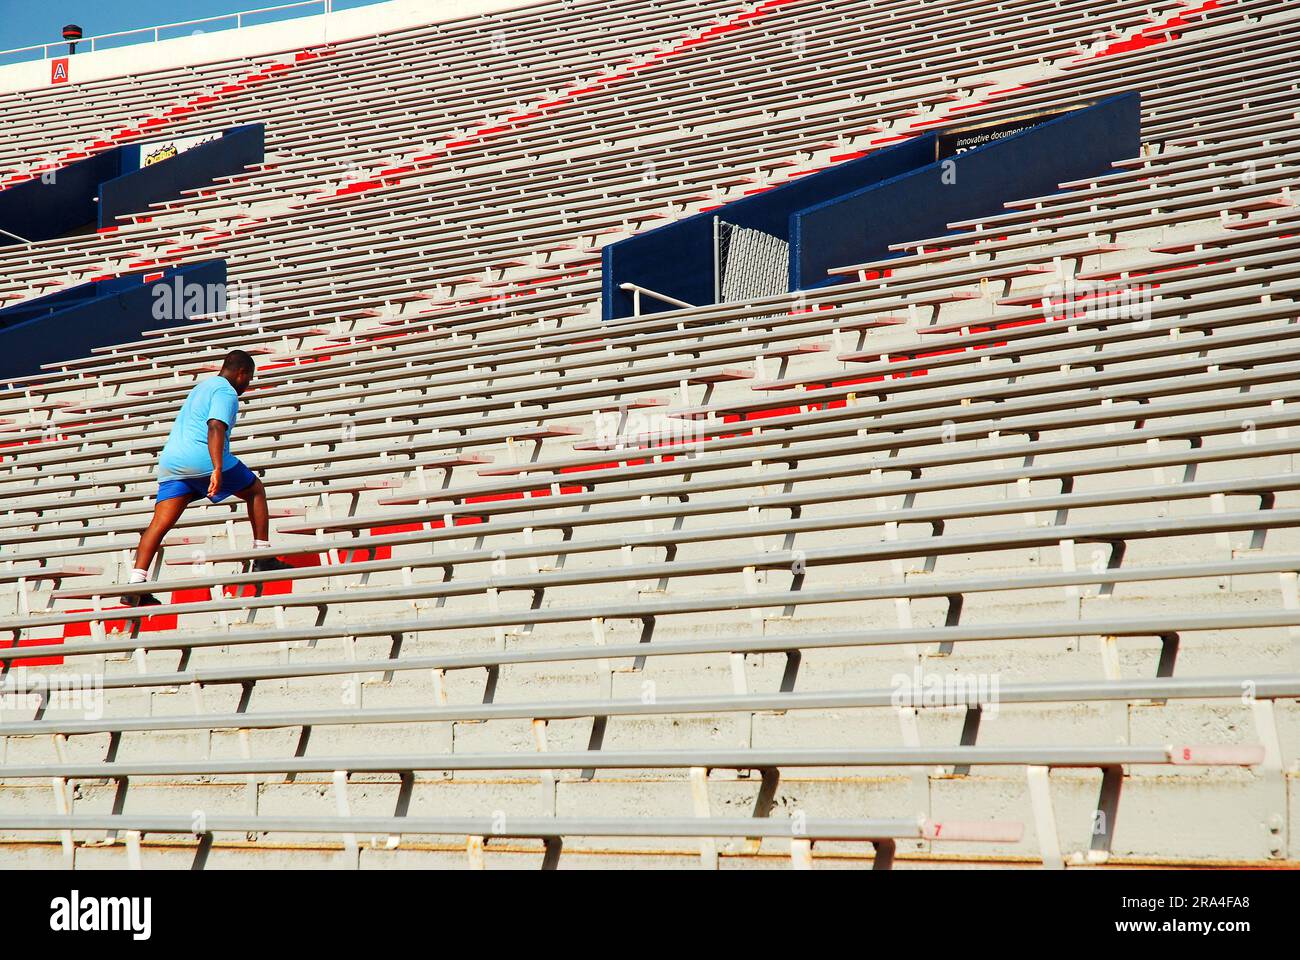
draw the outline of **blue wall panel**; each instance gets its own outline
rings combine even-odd
[[[1108,172],[1113,161],[1140,153],[1140,97],[1135,92],[1108,98],[941,161],[937,160],[937,130],[765,192],[609,245],[602,252],[603,317],[608,320],[632,315],[633,297],[618,286],[628,281],[694,305],[712,304],[714,295],[712,222],[715,217],[777,236],[790,243],[789,290],[806,289],[838,281],[827,277],[828,268],[890,256],[890,243],[948,233],[947,223],[1001,212],[1006,200],[1054,192],[1062,182]],[[673,308],[643,296],[642,312],[650,313]]]
[[[260,123],[228,129],[222,136],[142,169],[140,165],[141,145],[132,144],[115,147],[57,169],[48,183],[37,178],[0,191],[0,229],[32,243],[59,237],[79,229],[109,226],[118,217],[146,210],[151,203],[178,198],[182,190],[195,188],[264,160],[264,127]],[[21,242],[0,233],[0,246]]]
[[[727,204],[724,209],[701,213],[605,247],[602,254],[603,315],[606,320],[633,315],[632,295],[618,288],[622,282],[631,282],[695,305],[711,304],[714,296],[713,255],[713,220],[715,216],[737,225],[765,231],[786,241],[793,212],[931,161],[935,152],[934,137],[928,134],[829,168],[822,172]],[[668,304],[642,297],[642,313],[673,309]]]
[[[139,339],[144,330],[186,323],[183,298],[177,316],[158,318],[159,288],[174,287],[177,276],[187,286],[197,284],[208,290],[219,288],[223,297],[227,266],[224,260],[210,260],[183,266],[165,272],[163,277],[146,284],[144,272],[83,285],[0,310],[0,377],[8,378],[40,373],[40,365],[87,356],[94,348]]]
[[[938,161],[797,213],[791,229],[792,258],[797,262],[796,290],[828,284],[827,269],[892,256],[888,244],[948,234],[948,223],[1006,211],[1004,201],[1056,192],[1060,183],[1110,171],[1112,162],[1140,154],[1140,97],[1135,92],[1108,98],[1089,108],[1071,112],[1016,135]]]
[[[80,228],[97,225],[96,195],[102,182],[119,176],[123,172],[125,159],[121,149],[117,148],[74,162],[54,171],[50,183],[38,177],[0,191],[0,229],[34,242],[55,238]],[[0,246],[21,242],[0,234]]]
[[[633,295],[618,288],[622,282],[632,282],[694,305],[711,304],[714,296],[712,214],[701,214],[607,246],[602,250],[602,316],[606,320],[633,315]],[[673,308],[658,301],[642,297],[642,313],[651,313]]]
[[[171,158],[131,171],[100,185],[99,226],[108,226],[121,216],[145,211],[151,203],[178,198],[182,190],[195,188],[211,182],[216,178],[237,173],[247,166],[261,163],[264,158],[264,125],[250,124],[226,131],[222,136],[184,151]]]

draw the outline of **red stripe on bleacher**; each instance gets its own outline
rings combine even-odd
[[[1206,13],[1219,7],[1219,0],[1210,0],[1199,7],[1179,13],[1158,24],[1138,30],[1137,35],[1126,40],[1117,42],[1108,46],[1093,56],[1096,58],[1128,52],[1179,39],[1181,34],[1174,32],[1176,28],[1190,26],[1189,18]]]
[[[548,486],[525,492],[516,492],[470,497],[466,497],[464,501],[466,504],[475,503],[488,503],[496,501],[540,498],[554,496]],[[585,488],[580,485],[568,484],[570,485],[560,485],[559,492],[560,496],[583,492]]]
[[[588,93],[600,92],[602,86],[619,82],[655,62],[688,50],[716,37],[742,28],[777,9],[801,1],[797,0],[768,0],[750,11],[732,16],[727,22],[710,27],[694,37],[682,39],[667,50],[660,51],[639,62],[624,64],[612,72],[584,81],[585,85],[564,90],[555,98],[532,105],[528,109],[509,114],[490,125],[479,128],[465,137],[442,144],[438,150],[412,158],[414,163],[429,163],[453,149],[472,146],[492,135],[512,131],[543,115],[550,108],[563,106]],[[319,202],[362,191],[352,190],[330,192],[326,190],[317,194],[311,201]]]
[[[10,663],[10,667],[58,666],[64,664],[64,658],[60,656],[44,656],[42,657],[33,657],[15,660]],[[39,647],[62,644],[62,638],[43,638],[41,639],[33,639],[19,640],[17,644],[18,648]]]
[[[141,617],[140,632],[154,632],[175,630],[177,625],[177,617],[174,613],[167,615]],[[67,640],[91,637],[91,623],[85,622],[64,625],[61,638],[43,641],[48,644],[61,644]],[[134,617],[130,619],[103,621],[104,630],[108,633],[126,633],[129,624],[135,621]],[[70,613],[92,612],[89,608],[66,611]],[[63,661],[62,656],[47,659],[60,665]],[[125,610],[130,609],[125,607],[112,607],[107,610]]]

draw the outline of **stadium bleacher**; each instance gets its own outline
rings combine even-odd
[[[0,308],[99,277],[222,257],[244,301],[0,384],[0,866],[668,867],[1300,865],[1300,479],[1299,243],[1300,13],[1277,0],[667,0],[546,1],[299,49],[1,95],[0,188],[116,144],[264,123],[267,161],[91,234],[0,247]],[[607,244],[949,124],[1006,119],[1135,89],[1142,94],[1143,150],[1107,173],[893,246],[895,257],[836,266],[831,287],[601,321],[599,252]],[[155,462],[181,399],[235,347],[257,358],[233,448],[264,480],[272,506],[273,547],[258,550],[231,504],[191,506],[146,585],[127,584],[133,547],[152,510]],[[293,573],[252,573],[252,561],[276,555]],[[153,591],[163,602],[142,614],[122,599]]]

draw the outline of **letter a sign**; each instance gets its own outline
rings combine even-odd
[[[68,58],[60,58],[52,61],[51,72],[51,84],[66,83],[69,79],[69,62]]]

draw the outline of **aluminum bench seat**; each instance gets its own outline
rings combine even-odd
[[[542,869],[558,868],[565,842],[577,837],[654,838],[673,837],[698,838],[788,839],[791,863],[794,869],[810,869],[814,863],[813,844],[818,841],[855,840],[870,842],[874,846],[873,869],[892,869],[896,840],[917,839],[963,842],[1016,842],[1023,834],[1019,821],[930,821],[923,819],[802,819],[796,829],[784,820],[763,818],[607,818],[509,817],[506,823],[490,817],[435,818],[415,816],[326,818],[216,814],[204,820],[204,831],[195,835],[193,819],[162,814],[78,814],[37,816],[0,816],[0,832],[56,832],[69,838],[65,864],[74,865],[73,836],[78,831],[106,831],[121,835],[128,866],[139,869],[142,861],[141,844],[146,836],[162,834],[198,837],[192,869],[204,869],[214,849],[214,835],[223,833],[271,835],[289,834],[342,835],[345,848],[350,840],[353,865],[361,863],[354,834],[374,834],[389,837],[388,849],[399,849],[402,838],[430,835],[465,838],[468,868],[483,869],[487,839],[538,839],[544,841]],[[704,853],[704,866],[716,869],[716,854]]]
[[[556,575],[553,579],[592,583],[682,575],[778,569],[925,557],[928,571],[940,557],[1003,552],[1029,548],[1060,548],[1062,544],[1097,543],[1112,547],[1108,563],[1119,564],[1130,544],[1144,539],[1193,536],[1249,530],[1258,550],[1267,532],[1300,527],[1300,510],[1275,508],[1265,511],[1209,513],[1145,521],[1075,522],[1043,527],[1009,529],[998,532],[873,541],[858,546],[771,550],[718,559],[660,562],[639,570],[631,564]],[[150,615],[246,612],[251,620],[258,609],[315,608],[320,624],[347,604],[371,601],[416,601],[457,594],[480,593],[498,587],[495,578],[475,580],[449,578],[440,583],[380,587],[170,604],[150,608]],[[440,563],[445,567],[560,554],[569,556],[584,552],[621,552],[625,547],[669,545],[717,536],[717,531],[700,530],[568,541],[491,550],[483,548],[444,555]],[[0,631],[18,635],[39,627],[124,620],[122,610],[100,609],[80,612],[42,612],[19,618],[0,618]],[[159,585],[117,585],[58,591],[58,598],[88,597],[92,600],[155,591]],[[525,589],[544,587],[548,574],[537,574]],[[743,537],[744,525],[735,525],[726,535]],[[220,587],[220,581],[206,580],[210,584]]]

